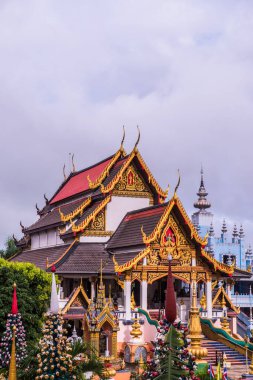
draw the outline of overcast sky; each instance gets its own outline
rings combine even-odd
[[[216,236],[220,233],[221,220],[225,217],[232,224],[242,222],[247,234],[247,241],[253,241],[253,199],[252,195],[253,147],[253,43],[253,1],[129,0],[122,1],[0,0],[0,138],[1,174],[0,198],[1,212],[0,246],[12,232],[21,237],[19,220],[27,227],[36,220],[35,202],[42,208],[44,192],[50,197],[63,180],[62,171],[63,164],[68,162],[69,152],[75,153],[76,167],[81,169],[115,152],[119,148],[122,132],[122,124],[126,126],[126,150],[131,150],[137,137],[136,124],[140,125],[141,131],[140,151],[159,183],[165,188],[169,182],[173,191],[177,178],[177,169],[180,168],[182,178],[179,194],[187,211],[192,213],[199,182],[201,162],[204,168],[206,185],[216,218]]]

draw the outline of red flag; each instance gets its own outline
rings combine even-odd
[[[14,283],[13,287],[13,291],[12,306],[12,314],[18,314],[18,306],[17,299],[16,288],[16,284]]]
[[[173,280],[171,268],[171,260],[169,257],[169,264],[167,282],[167,287],[165,305],[165,315],[168,322],[173,323],[176,319],[177,315],[176,302]]]

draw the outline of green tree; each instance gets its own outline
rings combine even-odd
[[[32,264],[28,263],[9,262],[3,259],[0,259],[0,331],[0,335],[2,335],[5,329],[6,320],[8,315],[11,311],[13,285],[14,281],[17,285],[18,309],[21,314],[24,327],[25,328],[28,342],[36,340],[40,337],[40,331],[43,320],[43,315],[47,310],[49,302],[51,287],[51,275],[41,270]]]
[[[5,259],[8,259],[17,253],[19,250],[15,244],[15,242],[13,238],[9,236],[6,240],[5,244],[5,248],[0,250],[0,256]]]

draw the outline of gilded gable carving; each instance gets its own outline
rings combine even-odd
[[[181,246],[183,245],[188,246],[191,244],[190,243],[186,238],[181,228],[180,228],[178,223],[172,215],[170,215],[167,223],[163,230],[160,238],[160,242],[161,246]]]
[[[103,209],[102,211],[98,213],[98,214],[95,218],[90,224],[86,230],[91,231],[105,231],[105,210]]]
[[[136,194],[140,196],[151,196],[151,193],[149,189],[146,185],[144,181],[139,175],[136,171],[132,164],[123,174],[121,179],[120,180],[115,186],[113,191],[115,194],[126,195],[130,192],[130,193],[134,192]]]

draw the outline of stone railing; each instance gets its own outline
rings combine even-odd
[[[253,307],[253,295],[245,294],[237,294],[239,295],[234,294],[232,296],[231,294],[231,299],[235,306],[246,307]]]

